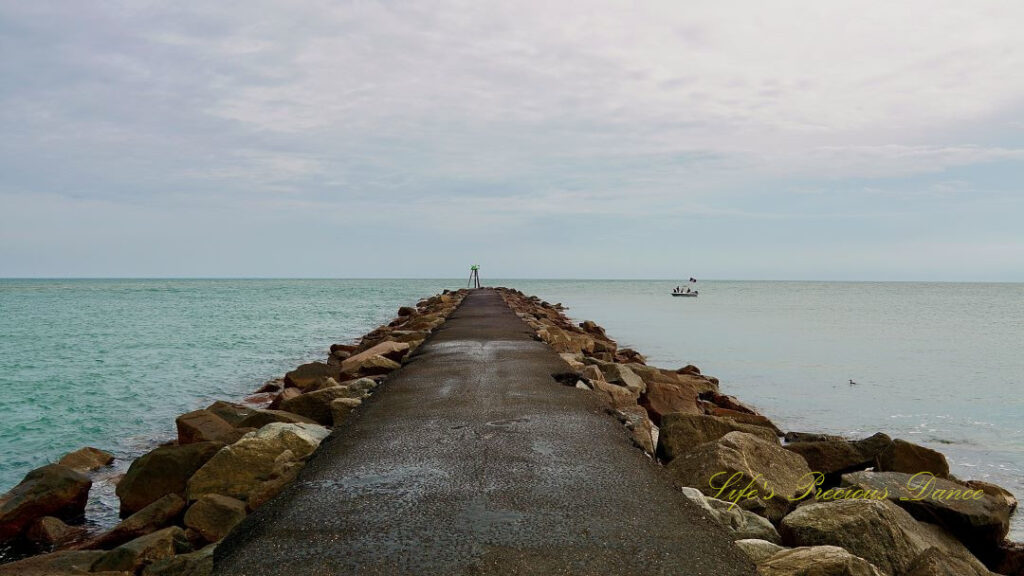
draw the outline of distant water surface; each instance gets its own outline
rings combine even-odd
[[[674,282],[489,280],[484,283],[510,286],[569,306],[572,318],[597,320],[623,346],[636,347],[655,365],[673,367],[692,363],[722,380],[722,390],[757,406],[785,428],[862,435],[881,431],[937,448],[949,455],[956,475],[994,481],[1024,496],[1024,353],[1024,284],[749,282],[701,281],[699,299],[670,298]],[[350,341],[394,315],[396,308],[445,289],[463,287],[465,280],[0,280],[0,493],[10,488],[29,470],[86,444],[108,449],[124,461],[173,436],[175,416],[218,399],[238,399],[301,362],[323,358],[330,343]],[[109,522],[116,504],[109,484],[98,484],[91,510]],[[1016,518],[1014,537],[1024,539],[1024,522]]]

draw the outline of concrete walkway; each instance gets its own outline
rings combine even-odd
[[[295,483],[280,496],[255,512],[216,549],[215,575],[305,575],[352,574],[469,575],[496,574],[681,575],[749,576],[757,573],[721,528],[708,520],[661,476],[658,466],[632,446],[622,425],[608,415],[593,394],[558,384],[550,375],[568,368],[549,347],[531,338],[531,331],[492,290],[472,291],[452,317],[425,342],[410,362],[390,378],[360,410],[360,414],[326,440]]]

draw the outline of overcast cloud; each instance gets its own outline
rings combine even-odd
[[[382,277],[459,276],[476,261],[490,277],[593,277],[1003,280],[1024,281],[1024,37],[1024,4],[1017,2],[502,2],[148,2],[0,2],[0,276],[245,276]]]

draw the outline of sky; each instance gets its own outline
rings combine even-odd
[[[440,0],[413,2],[280,1],[206,2],[0,0],[0,277],[462,277],[473,262],[489,277],[1024,281],[1024,3],[1014,1],[603,2]]]

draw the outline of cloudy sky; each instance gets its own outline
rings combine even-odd
[[[146,1],[64,2],[0,0],[0,276],[188,276],[461,277],[472,262],[490,277],[1024,280],[1024,2],[729,2],[534,2]]]

